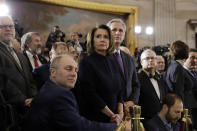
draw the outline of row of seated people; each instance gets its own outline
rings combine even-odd
[[[196,102],[195,93],[196,89],[190,77],[195,77],[183,67],[182,59],[189,58],[183,65],[189,69],[196,69],[196,53],[194,56],[194,67],[191,68],[186,64],[191,65],[190,55],[188,58],[189,50],[187,45],[180,41],[174,42],[171,47],[174,57],[164,76],[161,77],[155,70],[155,60],[156,56],[155,52],[149,49],[144,51],[141,55],[141,60],[142,70],[137,74],[133,58],[128,54],[120,50],[120,44],[124,39],[126,27],[123,21],[119,19],[112,19],[107,25],[101,25],[92,29],[87,37],[87,51],[89,55],[80,61],[78,74],[77,75],[78,68],[76,62],[68,56],[62,57],[53,57],[62,54],[69,54],[72,56],[68,47],[65,43],[60,42],[55,43],[52,48],[51,53],[52,62],[34,69],[33,68],[29,70],[28,58],[16,52],[10,47],[14,36],[13,20],[9,17],[2,17],[0,20],[3,29],[1,35],[5,37],[0,37],[1,44],[1,67],[3,70],[1,79],[6,101],[12,105],[17,115],[17,119],[23,120],[22,118],[27,111],[26,108],[32,107],[30,115],[27,120],[27,128],[31,127],[32,130],[114,130],[122,120],[124,116],[129,116],[130,112],[129,107],[139,104],[142,108],[142,115],[145,119],[143,122],[146,128],[148,121],[156,115],[161,110],[164,97],[169,93],[175,93],[183,100],[184,106],[194,111],[191,113],[195,123]],[[179,118],[183,108],[180,101],[175,113],[173,120],[161,116],[163,124],[168,123],[176,123]],[[22,37],[22,44],[25,40],[24,49],[30,50],[32,40]],[[33,69],[34,76],[39,92],[32,102],[33,97],[36,96],[35,85],[31,77],[30,71]],[[73,91],[79,105],[80,114],[86,118],[83,118],[78,114],[76,101],[72,93],[68,89],[75,87]],[[29,60],[29,63],[37,67],[41,63]],[[170,111],[170,107],[177,103],[175,99],[166,111]],[[18,121],[17,125],[24,125],[23,121]],[[3,33],[4,30],[10,33]],[[33,50],[36,52],[40,50]],[[110,123],[117,123],[115,124],[108,124]]]

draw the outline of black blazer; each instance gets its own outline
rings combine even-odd
[[[185,102],[184,100],[185,104],[185,107],[188,108],[197,108],[197,79],[195,79],[192,75],[189,70],[186,69],[187,72],[193,83],[193,87],[192,88],[189,92],[184,95],[186,95],[185,98]]]
[[[159,117],[158,114],[156,115],[150,120],[149,120],[145,126],[146,131],[169,131],[165,126],[163,122]],[[178,122],[176,125],[172,125],[173,129],[173,131],[181,131],[179,129],[180,125]]]
[[[27,55],[26,50],[23,51],[25,52],[23,52],[25,57],[27,58],[29,67],[30,68],[30,72],[32,72],[33,68],[30,61],[28,56]],[[43,56],[39,55],[38,54],[38,58],[41,63],[42,64],[46,64],[47,62],[47,61]]]
[[[191,79],[187,72],[180,63],[174,60],[172,60],[169,66],[168,67],[168,68],[164,75],[164,80],[166,84],[168,87],[168,92],[176,93],[176,94],[182,98],[183,101],[184,99],[184,105],[185,103],[186,105],[185,100],[189,98],[184,98],[188,96],[187,94],[191,92],[193,84]]]
[[[161,79],[157,80],[160,91],[160,100],[153,86],[151,81],[150,80],[149,76],[142,70],[138,75],[140,83],[141,83],[140,90],[139,105],[141,106],[142,118],[143,116],[146,120],[149,119],[150,119],[160,111],[162,105],[162,101],[165,96],[165,87]],[[156,72],[155,75],[158,75]]]
[[[29,72],[29,68],[27,60],[24,55],[21,54],[16,52],[15,50],[15,52],[18,57],[22,67],[22,70],[19,66],[13,57],[8,51],[6,47],[1,43],[0,44],[0,67],[4,69],[6,71],[2,72],[5,73],[0,77],[5,77],[3,78],[7,79],[6,85],[7,86],[3,87],[3,91],[5,98],[8,103],[13,105],[14,109],[18,112],[22,112],[24,111],[24,107],[25,99],[32,97],[36,94],[36,87],[34,82],[30,70]]]
[[[137,75],[135,64],[133,58],[131,56],[120,50],[120,54],[123,62],[124,69],[124,73],[121,71],[120,66],[119,66],[119,70],[121,75],[122,81],[122,86],[124,90],[123,93],[123,97],[124,101],[132,101],[136,104],[138,103],[140,92],[140,86],[139,81]],[[114,55],[114,57],[116,60],[117,65],[119,65],[118,61],[117,60]]]
[[[72,92],[66,88],[58,85],[56,84],[50,80],[48,80],[43,86],[38,94],[34,99],[32,103],[32,108],[26,121],[25,126],[25,131],[114,131],[116,127],[116,123],[98,123],[90,121],[83,117],[79,115],[78,106],[75,98]]]
[[[50,74],[50,61],[49,63],[41,65],[41,66],[34,69],[33,68],[32,74],[33,72],[33,77],[36,83],[38,90],[40,90],[40,89],[49,78]]]

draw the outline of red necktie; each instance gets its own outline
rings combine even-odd
[[[38,60],[37,56],[33,55],[35,67],[38,67],[39,66],[38,61]]]

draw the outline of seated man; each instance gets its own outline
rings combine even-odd
[[[181,114],[183,111],[183,103],[181,99],[181,98],[174,94],[168,94],[163,101],[163,103],[161,111],[154,117],[150,120],[149,120],[145,126],[146,130],[149,131],[177,131],[181,130],[179,128],[180,124],[176,122],[181,118]]]
[[[73,59],[73,58],[67,55],[61,55],[54,58],[51,63],[50,68],[50,79],[43,86],[38,94],[35,98],[32,104],[32,109],[28,116],[26,125],[25,130],[30,131],[114,131],[117,126],[116,123],[99,123],[90,121],[79,115],[77,103],[75,98],[72,92],[70,91],[74,86],[76,82],[77,78],[78,65]],[[125,126],[131,127],[129,123]]]

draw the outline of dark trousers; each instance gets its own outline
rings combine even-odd
[[[193,108],[192,110],[191,108],[191,116],[192,120],[193,128],[197,130],[197,108]]]

